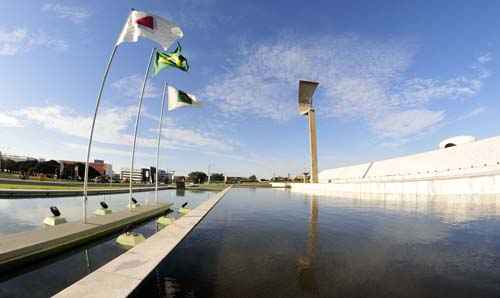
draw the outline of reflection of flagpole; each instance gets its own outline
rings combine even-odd
[[[150,70],[154,55],[156,52],[156,48],[153,48],[151,54],[148,64],[143,83],[140,96],[135,126],[135,129],[133,143],[131,158],[131,164],[129,182],[129,207],[132,203],[132,185],[134,166],[135,152],[137,135],[138,131],[140,117],[145,89],[149,75]]]
[[[87,268],[89,273],[91,272],[91,266],[90,259],[88,251],[88,249],[85,249],[84,251],[86,263]]]
[[[157,205],[158,203],[158,190],[159,180],[158,182],[159,174],[159,162],[160,148],[161,136],[163,120],[164,112],[164,108],[166,97],[168,84],[166,82],[164,86],[162,101],[161,102],[161,111],[160,116],[158,133],[157,148],[156,160],[155,185],[155,200]]]
[[[86,223],[86,213],[87,193],[88,185],[89,163],[90,155],[95,125],[97,115],[104,87],[113,59],[117,51],[118,45],[115,45],[110,56],[101,84],[97,98],[96,105],[92,122],[91,127],[89,141],[87,150],[87,154],[85,166],[84,180],[83,193],[83,223]]]

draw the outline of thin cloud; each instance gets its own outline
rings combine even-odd
[[[112,87],[119,93],[130,98],[137,98],[139,97],[143,82],[143,76],[137,74],[124,77],[112,83]],[[161,93],[159,88],[149,81],[148,80],[144,96],[146,98],[160,97]]]
[[[21,50],[27,36],[27,31],[24,29],[14,29],[10,31],[4,28],[0,28],[0,56],[12,56],[16,54]]]
[[[492,61],[493,58],[491,53],[489,52],[488,52],[480,55],[477,59],[478,62],[482,64],[488,63],[488,62]]]
[[[470,64],[470,73],[445,79],[428,77],[416,77],[408,72],[413,63],[417,48],[413,43],[395,40],[377,41],[363,40],[356,36],[347,36],[336,38],[319,38],[313,39],[293,37],[287,37],[245,48],[240,51],[238,59],[222,74],[215,77],[202,93],[226,115],[234,117],[250,117],[265,118],[280,122],[284,122],[297,115],[297,88],[299,79],[316,80],[321,83],[314,100],[321,116],[326,118],[333,117],[348,121],[361,121],[371,128],[375,135],[382,138],[396,138],[419,134],[442,122],[446,114],[442,111],[430,111],[428,106],[438,100],[466,100],[476,95],[482,88],[483,80],[491,74],[484,67],[491,59],[485,56]],[[424,116],[418,123],[413,124],[401,122],[405,129],[396,130],[385,123],[396,120],[405,121],[404,116]]]
[[[77,24],[83,23],[85,21],[92,15],[90,11],[84,7],[74,6],[65,5],[56,3],[47,3],[42,6],[42,11],[44,12],[53,14],[59,18],[71,21],[72,23]]]
[[[484,107],[479,107],[475,108],[469,112],[459,117],[458,117],[457,121],[464,120],[475,117],[485,112],[486,110],[486,108]]]
[[[16,118],[16,117],[2,113],[0,113],[0,127],[8,128],[19,127],[23,127],[20,120]]]
[[[383,137],[390,138],[404,138],[418,134],[423,133],[441,123],[445,117],[444,111],[416,110],[406,110],[406,111],[391,113],[386,115],[372,124],[372,129],[378,134]]]
[[[26,29],[22,28],[9,29],[0,27],[0,56],[14,56],[18,54],[27,52],[36,47],[43,47],[58,51],[64,51],[69,47],[65,41],[53,37],[41,30],[34,32],[30,32]]]
[[[39,125],[47,129],[59,132],[63,134],[77,137],[87,139],[90,130],[91,116],[81,116],[73,110],[57,105],[43,107],[29,107],[12,112],[18,121]],[[164,148],[184,150],[194,150],[194,149],[219,152],[227,152],[235,149],[235,143],[220,135],[214,132],[203,131],[192,128],[186,128],[174,123],[170,120],[163,133],[164,139],[161,141]],[[136,106],[129,106],[127,107],[118,107],[102,110],[96,123],[95,134],[95,141],[105,144],[129,146],[132,138],[130,132],[132,127],[130,125],[135,118]],[[152,137],[144,136],[138,138],[138,143],[143,146],[152,148],[156,148],[156,130],[150,130],[154,133]]]

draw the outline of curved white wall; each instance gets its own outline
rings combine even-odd
[[[500,136],[470,143],[460,145],[443,149],[435,150],[413,155],[379,161],[374,161],[370,168],[370,163],[332,169],[322,171],[319,175],[319,183],[326,183],[353,182],[414,180],[453,177],[485,175],[496,173],[500,173]]]

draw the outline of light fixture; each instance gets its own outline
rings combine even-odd
[[[179,213],[183,215],[187,214],[190,210],[191,209],[185,207],[188,205],[188,202],[186,202],[182,204],[180,210],[179,208]]]
[[[61,213],[57,207],[56,206],[52,206],[51,205],[50,210],[54,217],[58,217],[62,214]]]
[[[49,209],[52,214],[52,216],[49,216],[44,219],[43,223],[48,226],[54,226],[65,223],[67,222],[65,218],[61,216],[61,213],[59,209],[55,206],[51,206]]]

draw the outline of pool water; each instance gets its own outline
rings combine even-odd
[[[57,293],[118,256],[126,250],[115,242],[118,233],[85,246],[76,248],[65,253],[28,266],[22,269],[0,275],[0,297],[14,298],[19,297],[49,297]],[[19,232],[41,228],[42,219],[49,214],[48,207],[52,205],[57,205],[69,221],[81,219],[81,197],[65,197],[63,198],[0,199],[0,242],[2,233],[7,233]],[[186,201],[193,208],[209,198],[214,193],[204,192],[177,192],[173,190],[159,191],[159,201],[174,203],[173,210],[178,208]],[[88,201],[89,211],[96,209],[100,201],[104,199],[114,211],[125,209],[128,202],[128,194],[116,194],[105,196],[91,196]],[[133,229],[133,231],[142,233],[146,238],[156,233],[159,228],[154,219]],[[154,192],[144,192],[133,195],[143,204],[152,203],[154,199]],[[179,215],[175,212],[168,215],[175,217]]]
[[[76,221],[81,220],[83,212],[82,209],[82,196],[77,196],[73,197],[35,198],[0,198],[0,237],[4,234],[9,234],[42,228],[44,218],[52,214],[49,209],[50,206],[57,206],[67,221]],[[104,200],[112,211],[119,211],[127,209],[129,198],[129,193],[121,193],[123,194],[101,195],[89,196],[87,202],[87,216],[94,216],[93,212],[100,207],[99,203]],[[192,207],[208,198],[208,192],[196,192],[186,191],[186,192],[171,190],[163,190],[159,192],[158,201],[161,203],[174,203],[174,206],[184,203],[185,201],[189,202]],[[155,204],[155,196],[153,191],[148,192],[138,192],[133,195],[141,205]]]
[[[500,198],[493,197],[457,198],[402,197],[394,196],[374,197],[320,197],[273,189],[232,189],[193,231],[155,270],[131,296],[138,297],[441,297],[500,297]]]

